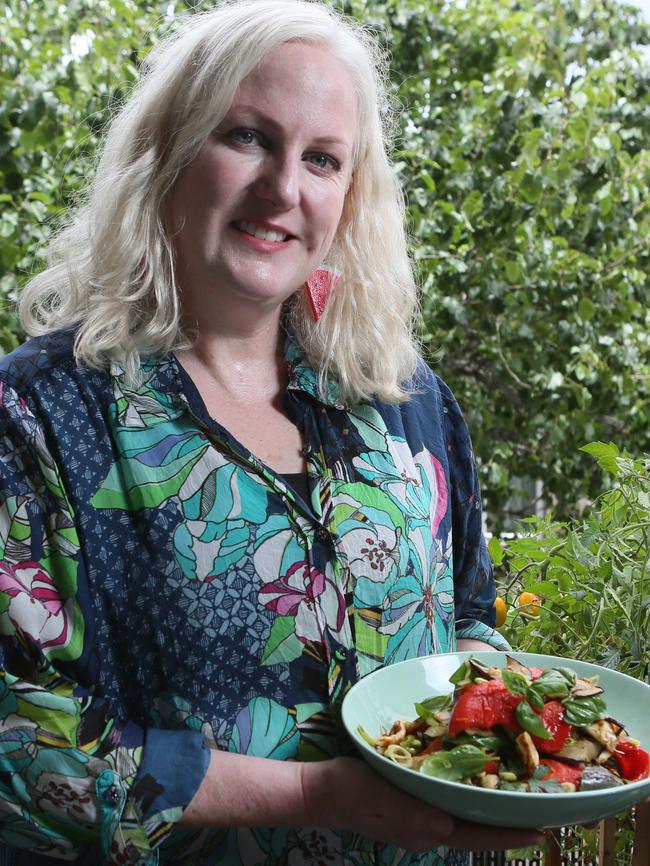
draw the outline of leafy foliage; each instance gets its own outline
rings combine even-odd
[[[638,452],[650,448],[650,305],[648,295],[650,207],[650,73],[637,49],[650,40],[637,11],[614,0],[466,0],[336,0],[337,4],[375,29],[392,53],[395,91],[404,108],[396,167],[406,191],[413,248],[423,288],[423,338],[425,348],[458,395],[472,429],[491,521],[498,529],[518,477],[540,478],[559,518],[571,513],[580,495],[595,496],[602,488],[602,478],[571,444],[599,438],[631,441]],[[173,16],[193,3],[133,0],[74,0],[64,5],[54,0],[8,0],[0,14],[0,88],[0,181],[2,186],[0,226],[0,347],[8,351],[21,337],[10,306],[22,281],[41,264],[38,257],[48,231],[83,188],[108,111],[122,100],[136,76],[139,61]]]
[[[423,284],[423,342],[464,406],[482,469],[482,482],[493,527],[500,528],[518,476],[544,480],[546,500],[560,516],[569,516],[581,495],[595,496],[601,489],[602,478],[573,446],[598,438],[632,442],[638,451],[650,448],[650,99],[650,69],[635,48],[650,41],[639,12],[611,0],[506,0],[473,0],[463,3],[351,0],[351,10],[366,13],[379,29],[388,25],[388,44],[393,53],[397,94],[405,108],[398,168],[407,192],[413,245]]]
[[[64,5],[54,0],[7,0],[0,14],[0,86],[3,96],[0,106],[0,179],[2,212],[0,218],[0,299],[4,301],[0,314],[0,347],[7,352],[23,339],[11,307],[20,284],[43,264],[38,258],[52,228],[81,191],[92,168],[98,140],[112,107],[118,105],[138,75],[138,61],[168,23],[163,15],[169,3],[144,3],[133,0],[73,0]]]
[[[600,468],[612,474],[615,480],[614,486],[599,498],[586,518],[569,522],[533,518],[526,521],[528,531],[514,539],[505,541],[491,540],[491,552],[499,567],[503,595],[508,599],[515,597],[523,588],[535,592],[544,600],[538,617],[527,617],[512,605],[502,632],[520,651],[537,652],[593,661],[648,681],[650,677],[650,460],[625,457],[614,444],[594,443],[582,449],[595,457]]]

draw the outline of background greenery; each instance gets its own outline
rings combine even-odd
[[[375,28],[392,53],[395,93],[403,107],[396,166],[406,191],[413,246],[423,288],[423,339],[431,361],[456,391],[472,431],[492,528],[502,529],[519,478],[543,479],[546,502],[562,520],[604,488],[603,474],[577,447],[593,439],[612,440],[639,453],[650,448],[650,69],[639,50],[650,43],[650,33],[635,9],[607,0],[468,0],[464,3],[435,0],[346,0],[344,9]],[[40,265],[38,253],[50,228],[88,178],[100,128],[135,78],[139,60],[186,4],[129,0],[69,0],[64,7],[56,0],[8,0],[0,17],[0,189],[0,302],[0,346],[8,351],[21,339],[11,308],[18,286]],[[79,57],[85,39],[91,50]]]

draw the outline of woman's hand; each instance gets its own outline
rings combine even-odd
[[[413,852],[423,852],[442,845],[478,850],[497,850],[543,844],[543,834],[529,830],[488,827],[459,820],[402,792],[388,783],[360,759],[344,757],[318,762],[280,761],[214,750],[205,779],[183,815],[181,824],[192,826],[304,826],[350,830],[380,842],[393,843]]]
[[[412,852],[421,853],[441,845],[476,850],[504,850],[508,848],[544,845],[544,836],[538,831],[486,826],[460,820],[420,801],[392,786],[359,759],[351,758],[338,758],[327,761],[301,764],[303,796],[308,826],[329,827],[354,831],[381,842],[392,843]]]

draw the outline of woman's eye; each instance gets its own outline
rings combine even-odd
[[[310,155],[308,158],[310,162],[318,168],[323,169],[330,169],[338,170],[340,164],[332,157],[323,153],[316,153]]]
[[[259,141],[257,134],[253,131],[249,129],[235,129],[230,134],[231,139],[240,144],[248,145],[253,144]]]

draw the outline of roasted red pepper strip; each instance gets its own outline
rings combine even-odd
[[[544,779],[552,779],[561,784],[567,782],[574,784],[577,790],[580,788],[581,776],[582,776],[583,766],[575,766],[569,765],[557,760],[546,758],[540,758],[540,766],[548,767],[548,772]]]
[[[418,753],[419,756],[423,756],[434,753],[443,749],[443,737],[441,736],[432,740],[423,750]]]
[[[650,755],[643,749],[639,746],[631,742],[626,738],[622,737],[619,741],[613,755],[618,765],[621,776],[628,781],[635,781],[646,778],[650,773]]]
[[[561,701],[555,700],[545,703],[543,712],[539,713],[543,720],[544,724],[548,731],[552,734],[552,738],[547,740],[536,736],[532,737],[534,744],[539,751],[549,754],[553,754],[562,750],[571,732],[571,725],[563,721],[565,712],[565,709]]]
[[[469,684],[463,688],[453,708],[448,727],[449,736],[454,737],[468,729],[487,731],[499,725],[521,733],[522,728],[517,722],[515,712],[517,704],[522,700],[521,696],[511,694],[501,680],[495,679],[485,682]]]

